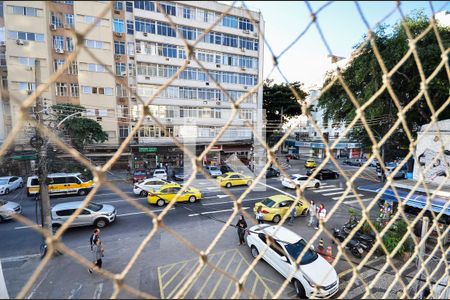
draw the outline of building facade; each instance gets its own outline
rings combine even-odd
[[[169,136],[177,137],[181,142],[195,143],[195,149],[198,154],[211,142],[230,117],[233,102],[242,97],[261,80],[263,72],[263,45],[260,32],[265,27],[260,13],[234,8],[197,43],[193,54],[200,63],[186,56],[183,38],[192,43],[214,23],[229,6],[211,1],[203,2],[180,1],[160,2],[161,8],[176,25],[176,31],[154,1],[114,1],[112,9],[97,21],[95,17],[108,5],[109,1],[2,1],[0,23],[0,61],[2,81],[1,129],[0,139],[4,140],[18,118],[18,106],[10,97],[23,102],[35,88],[35,76],[34,63],[37,58],[40,62],[40,82],[45,82],[56,71],[63,66],[68,56],[74,51],[76,40],[71,30],[82,32],[93,23],[95,28],[84,38],[84,46],[90,51],[82,50],[66,72],[43,93],[43,100],[46,105],[69,103],[83,105],[87,110],[86,116],[94,119],[101,124],[109,138],[106,143],[88,146],[86,155],[103,161],[112,155],[122,141],[128,136],[144,107],[137,98],[148,101],[162,85],[171,78],[188,58],[188,67],[165,89],[152,101],[149,110],[167,129],[161,129],[153,119],[148,117],[130,145],[122,160],[130,159],[136,166],[178,162],[183,152],[177,148]],[[252,148],[253,135],[251,129],[244,126],[244,122],[250,122],[260,133],[262,126],[262,86],[256,92],[248,95],[240,105],[239,113],[205,160],[219,162],[230,153],[236,153],[248,158]],[[33,128],[26,128],[16,143],[27,143]],[[258,23],[256,27],[250,20],[248,13]],[[115,77],[107,73],[108,68],[114,72]]]

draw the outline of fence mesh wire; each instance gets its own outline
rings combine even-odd
[[[303,113],[317,132],[325,146],[326,156],[310,177],[309,182],[330,161],[347,182],[347,187],[305,248],[318,242],[320,236],[325,235],[338,244],[338,250],[333,265],[343,259],[349,264],[352,276],[340,296],[345,298],[357,279],[361,282],[365,291],[364,298],[373,296],[373,289],[389,267],[394,271],[394,279],[382,296],[388,298],[395,285],[401,285],[400,298],[417,298],[425,288],[436,283],[434,276],[438,268],[431,272],[425,267],[431,259],[438,257],[437,265],[445,267],[445,272],[439,279],[449,276],[448,249],[443,243],[445,235],[449,234],[449,226],[443,231],[438,225],[437,220],[445,209],[438,214],[432,212],[433,217],[426,238],[436,230],[438,237],[427,259],[419,256],[419,249],[426,239],[416,239],[413,234],[414,226],[424,216],[424,209],[415,218],[407,217],[404,210],[404,204],[420,186],[425,188],[427,196],[427,208],[431,208],[431,201],[442,188],[443,184],[431,192],[426,183],[422,172],[418,181],[403,201],[393,183],[394,176],[411,157],[417,160],[414,150],[418,142],[405,121],[411,107],[424,97],[431,113],[432,124],[436,124],[438,116],[449,107],[450,98],[446,99],[443,107],[433,107],[428,91],[428,85],[443,68],[450,79],[450,71],[448,59],[449,49],[444,47],[435,19],[431,17],[430,24],[423,33],[413,37],[407,22],[402,23],[409,40],[409,49],[391,70],[387,69],[375,40],[373,29],[397,11],[405,19],[401,2],[371,29],[359,4],[355,2],[358,13],[367,28],[367,38],[352,55],[351,59],[358,55],[359,51],[369,44],[383,73],[383,85],[362,106],[344,79],[342,72],[338,69],[330,83],[322,88],[321,93],[328,91],[333,85],[338,84],[343,88],[356,109],[356,117],[347,123],[344,133],[331,144],[325,140],[320,127],[312,117],[308,105],[292,87],[292,91]],[[282,175],[289,176],[276,159],[276,153],[295,128],[289,127],[273,148],[266,144],[259,131],[249,122],[245,123],[252,131],[255,139],[264,146],[267,156],[267,163],[242,195],[238,197],[226,190],[222,190],[233,200],[233,211],[214,239],[206,249],[200,249],[164,223],[164,219],[176,201],[170,202],[159,215],[137,202],[106,179],[105,174],[119,158],[148,117],[162,129],[166,130],[164,123],[147,108],[178,76],[188,65],[190,60],[194,60],[207,75],[210,81],[214,82],[226,96],[229,101],[232,114],[218,134],[199,156],[183,146],[183,142],[175,137],[170,137],[175,144],[192,161],[193,171],[184,185],[190,186],[198,173],[202,173],[213,185],[219,185],[202,167],[202,162],[206,155],[218,141],[239,113],[241,104],[246,97],[259,90],[265,80],[261,77],[256,85],[237,101],[233,101],[224,88],[193,54],[203,37],[217,26],[236,3],[234,2],[218,19],[193,42],[183,39],[187,59],[174,75],[163,84],[149,100],[145,101],[125,84],[126,89],[144,107],[134,127],[112,157],[102,166],[96,167],[76,150],[60,139],[52,130],[35,120],[29,113],[37,98],[63,75],[82,50],[89,54],[93,59],[102,64],[92,51],[84,46],[84,39],[93,30],[95,23],[82,32],[71,31],[77,43],[74,51],[68,56],[64,65],[24,101],[20,103],[11,92],[10,99],[21,106],[21,115],[0,149],[0,157],[4,157],[7,151],[15,142],[15,138],[24,127],[25,122],[29,122],[39,130],[42,135],[91,171],[98,183],[67,222],[53,236],[36,226],[32,227],[46,238],[50,254],[58,250],[78,264],[89,267],[91,262],[66,246],[61,240],[63,234],[85,206],[90,202],[100,188],[106,187],[137,209],[145,213],[153,223],[153,227],[144,238],[122,272],[115,274],[103,269],[99,273],[114,283],[113,299],[123,290],[136,297],[149,298],[158,297],[129,286],[124,281],[145,247],[162,230],[171,235],[198,256],[199,263],[190,276],[181,286],[173,297],[180,298],[185,296],[195,278],[206,265],[236,283],[234,296],[256,297],[244,288],[243,283],[261,259],[263,252],[249,266],[242,276],[236,277],[218,267],[208,259],[220,239],[239,213],[256,224],[254,217],[243,209],[243,201],[272,164],[281,170]],[[363,202],[353,183],[368,167],[375,157],[380,162],[382,171],[388,172],[380,154],[381,146],[401,127],[409,141],[409,152],[388,177],[383,187],[369,203]],[[331,152],[347,133],[356,125],[363,127],[367,132],[373,147],[373,155],[351,176],[347,175]],[[321,12],[334,3],[328,2],[314,12],[309,2],[305,2],[310,14],[311,19],[307,26],[279,55],[275,54],[246,5],[243,1],[242,7],[257,30],[273,61],[272,71],[277,70],[288,84],[289,83],[278,63],[280,59],[293,45],[301,43],[305,33],[316,28],[329,55],[335,56],[320,26]],[[361,220],[342,243],[337,241],[330,230],[324,225],[333,217],[345,198],[350,193],[354,194],[361,210]],[[402,107],[390,79],[411,56],[416,63],[421,81],[420,90],[407,106]],[[372,104],[386,91],[396,108],[397,120],[381,139],[377,139],[369,124],[365,111]],[[355,264],[344,249],[346,245],[365,222],[376,234],[376,244],[359,263]],[[391,188],[399,201],[398,209],[383,229],[378,233],[374,220],[370,218],[369,213],[387,188]],[[426,77],[423,70],[423,62],[417,52],[416,45],[427,34],[434,34],[442,54],[442,60],[431,75]],[[390,254],[382,238],[399,219],[407,222],[407,233]],[[361,277],[361,270],[374,256],[376,249],[381,249],[386,258],[384,266],[370,282]],[[413,237],[414,247],[412,256],[399,269],[394,263],[393,258],[409,237]],[[17,296],[21,298],[25,297],[53,257],[47,254]],[[418,270],[412,279],[406,280],[402,275],[406,269],[414,264],[419,259]],[[157,2],[157,6],[178,36],[183,37],[172,19]],[[441,143],[439,155],[435,157],[435,161],[444,156],[444,144],[439,128],[437,134]],[[291,280],[292,274],[284,282],[274,296],[279,298]],[[418,282],[421,273],[427,282],[414,292],[410,289]],[[97,16],[97,21],[113,9],[111,1]],[[297,188],[295,204],[305,199],[303,188]],[[25,225],[34,226],[34,221],[18,215],[16,219]],[[279,223],[283,225],[290,214],[286,214]],[[432,16],[436,12],[430,2]],[[110,75],[115,76],[113,70],[107,69]],[[297,258],[298,263],[304,253]],[[445,289],[449,289],[448,280]],[[440,296],[432,294],[433,298]]]

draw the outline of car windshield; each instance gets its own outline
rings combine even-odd
[[[6,179],[0,179],[0,185],[4,185],[8,183],[8,180]]]
[[[78,175],[78,177],[82,182],[86,182],[90,180],[89,179],[83,175]]]
[[[98,204],[94,203],[90,203],[85,207],[92,211],[95,211],[96,212],[102,209],[103,207],[103,205]]]
[[[136,176],[146,175],[145,171],[135,171],[134,174]]]
[[[8,201],[2,200],[0,200],[0,206],[2,206],[8,203]]]
[[[216,167],[210,167],[210,170],[213,171],[218,171],[220,170]]]
[[[389,164],[388,162],[386,166],[389,167],[394,167],[394,169],[397,165],[397,164],[393,162],[389,162]]]
[[[261,204],[265,205],[265,206],[270,208],[274,206],[275,203],[276,202],[268,198],[267,198],[265,199],[262,201],[261,200]]]
[[[298,242],[291,244],[289,244],[285,245],[285,247],[291,257],[296,260],[302,252],[304,249],[306,245],[306,241],[302,239],[301,238]],[[304,265],[309,264],[313,262],[318,258],[318,254],[313,250],[312,249],[308,249],[303,255],[303,256],[300,262],[300,265]]]
[[[294,175],[290,177],[290,179],[295,180],[299,177],[296,176]]]

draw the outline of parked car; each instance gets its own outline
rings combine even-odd
[[[339,279],[336,271],[331,264],[326,261],[323,257],[316,252],[313,246],[306,250],[299,263],[295,266],[295,262],[303,252],[307,244],[306,240],[294,232],[284,227],[278,226],[271,226],[268,224],[262,224],[251,227],[247,239],[247,243],[251,251],[252,256],[255,258],[261,253],[263,253],[262,258],[285,278],[293,274],[292,281],[297,295],[301,298],[310,297],[314,294],[315,298],[327,298],[331,297],[337,293],[339,289]]]
[[[169,183],[168,181],[155,177],[147,179],[146,179],[138,183],[135,183],[133,189],[134,194],[142,196],[147,196],[149,191],[152,191],[160,189],[165,184]]]
[[[280,172],[277,170],[271,167],[269,167],[266,172],[266,178],[277,177],[281,176],[280,175]]]
[[[21,177],[13,176],[8,176],[6,177],[0,177],[0,194],[9,194],[10,192],[23,187],[23,180]]]
[[[222,173],[218,167],[216,166],[206,166],[204,167],[207,172],[208,172],[211,177],[215,177],[214,178],[222,175]]]
[[[350,160],[344,160],[343,164],[346,164],[352,166],[362,166],[366,161],[366,159],[354,159]]]
[[[220,186],[229,188],[233,186],[246,185],[251,185],[252,183],[252,177],[235,172],[229,172],[231,173],[227,173],[222,176],[217,177]]]
[[[234,172],[234,170],[230,167],[227,165],[222,165],[221,167],[220,165],[220,170],[222,173],[223,174],[231,172]]]
[[[299,155],[295,154],[287,154],[286,157],[287,158],[291,160],[297,160],[299,159]]]
[[[135,169],[133,173],[133,183],[140,182],[149,177],[149,173],[144,169]]]
[[[22,212],[21,206],[17,203],[9,201],[4,200],[0,200],[0,223],[6,220],[12,219],[13,215],[16,214],[21,214]]]
[[[168,178],[167,173],[165,169],[159,168],[161,169],[155,169],[151,174],[152,177],[161,178],[159,179],[167,180]]]
[[[173,179],[177,181],[182,181],[189,177],[189,175],[184,173],[184,168],[175,168],[174,170]]]
[[[159,206],[162,206],[167,203],[174,200],[177,193],[183,188],[180,184],[174,183],[170,183],[162,186],[159,190],[150,192],[148,195],[147,200],[149,204],[155,204]],[[198,189],[190,187],[191,188],[185,188],[184,189],[180,197],[178,197],[177,202],[185,202],[189,201],[189,202],[193,203],[202,198],[202,194]]]
[[[89,226],[93,225],[98,228],[102,228],[115,221],[117,212],[116,208],[114,206],[105,204],[99,204],[91,202],[86,205],[86,206],[70,225],[69,227]],[[61,203],[54,206],[51,210],[52,225],[54,229],[62,226],[81,205],[83,201],[74,201],[72,202]]]
[[[317,167],[317,163],[313,160],[312,159],[308,159],[305,163],[305,167],[308,168],[313,168]]]
[[[315,177],[315,178],[320,180],[329,179],[337,179],[339,178],[339,174],[336,172],[332,170],[328,169],[323,169],[318,172],[318,173]],[[311,169],[307,170],[306,174],[309,176],[310,175],[315,171],[315,167],[314,169]]]
[[[50,173],[47,178],[49,195],[52,196],[59,195],[76,194],[82,196],[88,194],[95,186],[94,181],[87,178],[80,173]],[[38,195],[40,191],[40,188],[38,176],[37,175],[28,177],[27,182],[27,195],[30,197]]]
[[[263,221],[271,221],[277,224],[281,219],[287,213],[289,208],[296,199],[286,195],[275,195],[270,197],[269,197],[260,202],[255,203],[254,209],[254,213],[256,214],[258,207],[261,206],[261,212],[263,215]],[[297,204],[296,209],[297,216],[305,216],[308,212],[309,204],[300,200]]]
[[[282,181],[282,185],[287,188],[294,189],[298,186],[302,186],[319,188],[321,184],[320,180],[315,179],[311,179],[307,185],[306,184],[307,179],[308,181],[308,176],[298,174],[294,174],[289,178],[283,177]]]
[[[389,174],[393,173],[394,169],[398,166],[398,163],[392,162],[390,162],[386,164],[387,175],[386,173],[385,175],[383,170],[382,170],[380,165],[377,166],[377,174],[378,178],[381,178],[382,176],[386,177],[390,175]],[[407,171],[407,166],[406,164],[402,166],[400,170],[395,174],[394,179],[401,179],[406,177]]]

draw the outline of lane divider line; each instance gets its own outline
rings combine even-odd
[[[232,201],[223,201],[223,202],[207,203],[202,205],[205,206],[217,205],[224,204],[229,204],[234,202]],[[262,198],[258,198],[246,199],[241,202],[244,202],[253,201],[262,200],[268,197],[264,197]]]
[[[339,191],[341,192],[335,192],[322,194],[322,195],[327,196],[337,195],[342,194],[340,195],[344,194],[344,191]]]
[[[355,197],[359,196],[361,197],[365,195],[359,194],[357,195],[348,195],[342,198],[345,198],[343,199],[352,198],[357,198]],[[334,197],[331,199],[336,200],[337,200],[341,198],[339,195],[338,197]]]
[[[315,193],[330,192],[330,191],[345,190],[342,188],[329,188],[331,189],[318,190],[312,191]]]
[[[352,200],[348,201],[344,201],[345,205],[346,204],[358,203],[358,200]],[[368,198],[364,199],[361,199],[362,202],[370,201],[374,199],[372,198]]]
[[[202,215],[211,214],[219,213],[224,212],[232,211],[235,209],[233,208],[229,209],[227,209],[215,211],[204,212],[200,213],[191,214],[187,215],[190,217]],[[243,207],[243,209],[248,209],[251,207]]]

